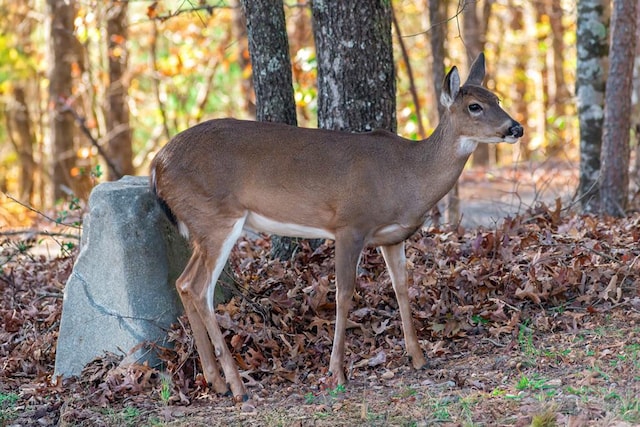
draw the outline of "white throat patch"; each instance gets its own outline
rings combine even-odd
[[[458,141],[458,155],[464,156],[472,154],[477,147],[478,143],[474,138],[469,137],[461,136]]]

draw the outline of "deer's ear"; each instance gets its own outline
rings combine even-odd
[[[468,78],[465,84],[475,85],[480,86],[484,80],[485,74],[485,58],[484,53],[481,52],[475,60],[471,66]]]
[[[448,109],[454,102],[459,92],[460,88],[460,79],[457,67],[454,66],[449,72],[446,76],[444,80],[440,98],[440,101],[443,106]]]

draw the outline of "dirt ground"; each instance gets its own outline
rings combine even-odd
[[[216,397],[205,397],[189,407],[164,407],[156,402],[141,403],[138,416],[131,415],[135,404],[114,408],[105,425],[123,425],[130,413],[131,424],[161,425],[174,426],[246,425],[269,426],[336,426],[340,425],[405,426],[449,425],[453,426],[492,425],[541,426],[562,425],[573,426],[640,425],[640,312],[636,309],[619,307],[610,312],[590,315],[589,327],[566,333],[538,333],[526,329],[513,341],[495,342],[485,338],[470,338],[464,342],[446,343],[428,343],[425,347],[444,354],[430,358],[431,367],[421,372],[414,371],[396,361],[385,367],[356,371],[345,390],[319,390],[311,384],[279,385],[252,390],[257,408],[244,412],[242,407],[229,406],[229,402]],[[63,420],[74,405],[70,403],[60,414]]]
[[[256,386],[250,389],[255,407],[248,408],[233,404],[229,398],[203,394],[189,406],[166,405],[157,395],[138,396],[104,407],[86,402],[86,397],[73,393],[70,398],[52,398],[52,404],[23,404],[4,410],[4,426],[44,425],[127,426],[408,426],[497,426],[501,425],[530,426],[640,426],[640,307],[620,306],[604,313],[572,314],[589,317],[586,327],[563,333],[540,333],[524,327],[514,339],[497,341],[482,337],[469,337],[452,341],[424,343],[430,358],[430,368],[417,372],[409,368],[406,358],[400,357],[374,369],[353,369],[348,385],[344,389],[320,390],[311,375],[305,383],[291,384],[284,382]]]
[[[234,253],[242,268],[240,280],[251,281],[270,295],[268,299],[230,303],[219,311],[236,313],[229,331],[239,335],[245,330],[271,337],[268,351],[249,340],[244,352],[252,355],[255,363],[246,377],[251,401],[235,404],[231,398],[214,394],[198,377],[193,345],[184,329],[175,329],[177,348],[168,363],[170,375],[145,366],[119,367],[118,358],[97,360],[77,381],[56,382],[51,379],[63,287],[72,265],[73,258],[49,260],[22,250],[27,243],[9,237],[2,242],[2,273],[0,277],[0,426],[405,426],[640,426],[640,215],[620,222],[576,217],[561,210],[569,199],[573,176],[564,172],[542,178],[521,170],[506,178],[486,171],[467,173],[461,180],[467,213],[489,229],[462,221],[467,230],[439,230],[413,238],[408,254],[413,273],[415,318],[429,367],[421,371],[412,370],[404,350],[398,315],[380,257],[373,252],[363,258],[363,268],[376,274],[360,273],[353,317],[362,327],[348,331],[348,385],[329,389],[325,384],[331,322],[320,322],[312,335],[305,326],[285,324],[284,318],[306,325],[331,316],[332,306],[299,312],[302,292],[292,291],[320,286],[331,278],[331,249],[308,255],[286,271],[260,256],[248,261],[247,252]],[[532,211],[500,227],[495,215],[522,213],[539,201],[553,202],[559,196],[565,204]],[[255,301],[267,302],[280,327],[255,320]],[[299,338],[301,347],[291,354],[282,343],[290,343]],[[508,203],[486,202],[497,190]],[[284,291],[298,295],[290,304],[278,297]],[[239,361],[246,364],[253,361],[242,355]]]

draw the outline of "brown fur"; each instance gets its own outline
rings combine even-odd
[[[227,392],[227,385],[220,375],[218,359],[233,394],[237,399],[247,396],[237,368],[220,332],[211,304],[212,287],[217,279],[215,272],[226,260],[235,228],[245,225],[248,216],[257,214],[280,223],[309,227],[336,238],[337,307],[334,343],[329,368],[337,384],[345,381],[343,364],[346,322],[353,292],[358,258],[365,245],[381,246],[398,300],[407,350],[416,369],[427,363],[418,343],[409,304],[403,241],[424,223],[432,207],[454,185],[471,153],[461,152],[460,141],[465,138],[475,148],[475,142],[495,142],[506,137],[513,141],[522,135],[522,127],[499,107],[497,97],[480,85],[484,76],[484,59],[482,55],[474,64],[466,85],[459,88],[459,77],[455,68],[446,77],[444,87],[447,111],[431,137],[421,141],[411,141],[382,130],[362,134],[292,127],[287,125],[223,119],[204,122],[181,133],[159,152],[152,164],[152,186],[179,222],[186,226],[194,248],[193,256],[178,282],[177,286],[193,329],[205,375],[218,392]],[[482,112],[470,111],[470,104],[478,104]]]

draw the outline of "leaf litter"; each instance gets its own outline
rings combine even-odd
[[[217,396],[204,380],[186,317],[180,318],[168,333],[173,348],[141,343],[159,353],[163,368],[121,363],[124,355],[106,354],[87,365],[79,378],[62,381],[52,377],[64,282],[72,269],[73,257],[48,260],[20,254],[4,258],[1,275],[0,395],[17,394],[20,399],[11,407],[0,406],[2,425],[120,425],[128,407],[139,411],[138,416],[170,425],[210,425],[213,415],[223,424],[268,425],[282,423],[330,425],[370,424],[374,425],[494,423],[523,426],[550,408],[558,424],[585,425],[606,422],[640,422],[640,214],[621,219],[562,214],[560,203],[551,207],[541,204],[524,215],[508,218],[492,229],[434,228],[417,233],[407,244],[411,303],[418,336],[431,365],[425,371],[413,371],[405,351],[397,303],[380,253],[368,248],[362,256],[348,328],[346,362],[349,383],[345,389],[330,389],[326,384],[335,312],[335,279],[331,241],[313,251],[305,244],[291,262],[270,260],[268,237],[241,240],[230,258],[237,286],[230,300],[218,306],[217,316],[231,350],[257,405],[236,408],[228,397]],[[6,240],[1,247],[6,256],[15,247]]]

